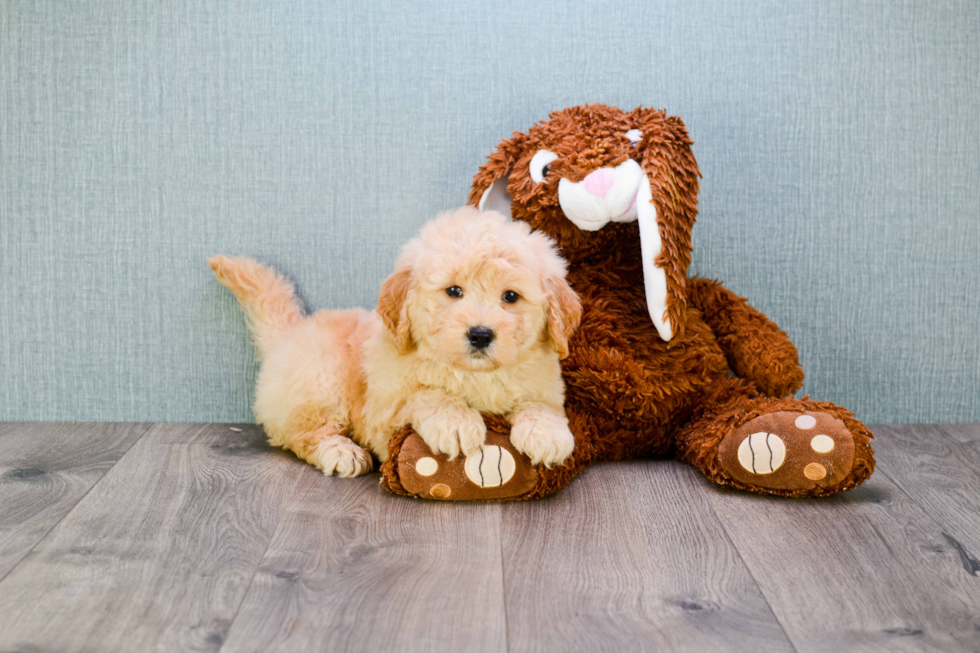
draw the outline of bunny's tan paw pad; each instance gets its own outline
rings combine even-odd
[[[785,410],[768,413],[754,418],[734,429],[723,439],[718,451],[719,461],[724,469],[735,481],[765,490],[784,491],[804,494],[837,485],[844,481],[852,471],[855,458],[854,438],[843,422],[832,414],[818,411],[791,411]]]
[[[518,497],[532,490],[538,482],[538,473],[528,458],[514,448],[507,435],[488,431],[485,443],[480,449],[466,457],[458,457],[451,461],[445,454],[433,454],[421,438],[415,432],[406,439],[397,455],[397,473],[401,486],[408,494],[427,499],[464,501],[499,500]]]

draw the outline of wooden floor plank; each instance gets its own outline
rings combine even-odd
[[[972,423],[968,424],[940,424],[935,426],[947,435],[957,441],[963,443],[980,442],[980,423]]]
[[[875,442],[876,452],[880,461],[879,472],[885,474],[915,502],[943,526],[943,538],[961,552],[965,568],[976,574],[980,571],[980,462],[980,440],[962,442],[952,439],[943,426],[919,425],[875,426],[877,438]]]
[[[793,649],[744,565],[713,514],[688,467],[671,461],[631,461],[597,466],[551,500],[504,505],[502,525],[509,647],[511,651],[619,651],[638,650],[703,651],[787,651]]]
[[[462,504],[419,501],[389,494],[380,487],[376,475],[355,479],[325,478],[311,469],[302,479],[297,501],[285,515],[230,632],[222,653],[245,651],[280,651],[294,653],[309,651],[478,651],[496,652],[506,650],[500,544],[500,506],[496,504]]]
[[[965,424],[885,424],[873,425],[869,427],[876,435],[880,432],[884,434],[891,429],[905,430],[910,429],[923,429],[923,438],[932,433],[941,433],[959,443],[967,443],[980,441],[980,423],[967,423]],[[873,444],[878,445],[888,443],[887,439],[883,441],[877,437]]]
[[[109,470],[129,449],[151,425],[142,424],[0,423],[0,581],[4,578],[17,564],[75,505]]]
[[[942,528],[887,477],[888,457],[879,458],[879,471],[859,489],[827,499],[796,500],[753,495],[719,488],[702,479],[703,490],[797,650],[803,653],[811,651],[976,651],[980,645],[980,579],[965,570],[958,551],[943,536]]]
[[[222,425],[210,426],[157,425],[152,428],[0,584],[0,650],[85,651],[217,651],[278,522],[286,499],[305,465],[285,452],[269,449],[256,426],[237,433]]]

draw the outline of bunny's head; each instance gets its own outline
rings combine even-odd
[[[686,272],[691,258],[691,230],[696,219],[699,171],[691,148],[692,142],[681,119],[653,109],[638,108],[628,113],[605,105],[583,105],[554,112],[544,121],[501,142],[475,177],[469,201],[483,210],[496,210],[552,236],[571,263],[599,254],[608,254],[602,260],[616,261],[624,248],[638,248],[642,263],[646,303],[652,320],[663,341],[670,341],[684,325]]]

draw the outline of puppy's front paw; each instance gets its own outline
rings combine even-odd
[[[513,424],[510,436],[511,441],[515,448],[529,457],[533,464],[544,464],[547,468],[563,463],[574,450],[574,437],[569,429],[565,418],[545,412],[539,412],[532,415],[524,415]]]
[[[436,454],[447,454],[451,460],[460,454],[468,455],[476,451],[484,444],[486,437],[486,428],[482,416],[474,410],[467,408],[444,407],[417,421],[412,425],[428,447]]]

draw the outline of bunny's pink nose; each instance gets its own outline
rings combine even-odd
[[[599,168],[588,175],[583,181],[585,189],[591,194],[600,198],[604,198],[615,182],[615,175],[614,171],[608,168]]]

